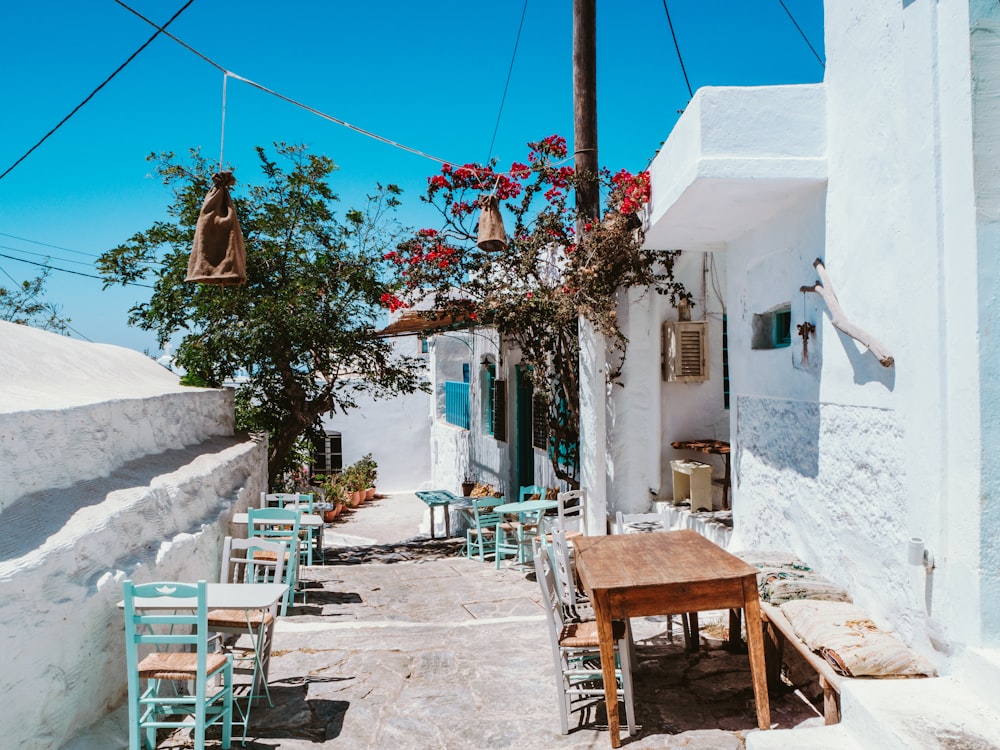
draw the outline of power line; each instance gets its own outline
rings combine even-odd
[[[672,22],[666,0],[663,0],[663,5],[674,44],[686,86],[689,93],[689,98],[693,98],[693,93],[683,60],[675,31]]]
[[[192,4],[194,0],[189,1],[173,15],[162,28],[157,26],[158,30],[80,103],[54,127],[0,175],[0,181],[16,167],[72,117],[85,105],[108,83],[134,59],[169,25]]]
[[[528,4],[528,0],[525,0],[516,37],[515,42],[502,96],[495,127],[491,140],[486,164],[489,164],[493,154],[493,149],[500,124],[503,109],[510,82],[524,21],[526,14]]]
[[[104,281],[104,277],[52,266],[46,263],[40,263],[0,253],[0,257],[24,263],[35,266],[63,272]],[[156,288],[146,284],[142,284],[135,282],[128,282],[123,285],[130,286],[135,286],[154,289]]]
[[[138,17],[156,28],[170,38],[226,75],[249,85],[293,105],[327,120],[343,126],[360,134],[408,152],[439,163],[455,166],[459,166],[456,162],[436,157],[419,150],[397,142],[349,123],[341,119],[325,113],[232,72],[176,37],[120,0],[115,0],[115,2]]]
[[[53,255],[24,250],[19,248],[0,244],[0,249],[6,250],[23,254],[51,259]],[[66,258],[58,258],[59,261],[92,267],[94,265],[85,261],[79,261]]]
[[[67,329],[71,331],[90,343],[94,343],[91,339],[74,328],[70,326],[68,320],[60,320],[61,324]],[[1,266],[0,267],[0,271],[16,285],[20,284],[16,279]],[[30,297],[31,300],[35,300],[38,296],[33,293]],[[54,311],[57,316],[58,312]]]
[[[83,255],[87,257],[96,258],[100,256],[95,253],[89,253],[39,241],[31,239],[0,232],[0,236],[6,237],[17,240],[33,244],[76,254]]]
[[[822,67],[825,69],[825,63],[811,43],[805,33],[792,14],[783,0],[778,0],[778,1],[799,33]]]

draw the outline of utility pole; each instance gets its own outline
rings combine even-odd
[[[596,0],[574,0],[573,43],[574,121],[575,170],[578,176],[585,176],[577,185],[576,204],[580,217],[576,231],[582,231],[582,224],[598,218],[600,205],[598,179],[596,68]]]
[[[608,513],[607,494],[607,350],[605,340],[582,315],[578,323],[580,350],[579,396],[580,400],[580,486],[587,490],[586,513],[589,534],[605,534]],[[578,213],[577,236],[582,237],[586,222],[598,219],[600,207],[598,172],[596,87],[596,0],[574,0],[573,7],[574,155],[574,162],[577,176],[576,201]]]

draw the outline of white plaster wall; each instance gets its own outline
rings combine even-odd
[[[895,358],[895,368],[885,369],[857,342],[833,328],[822,301],[792,293],[792,326],[807,318],[818,326],[808,365],[802,364],[794,334],[792,351],[750,352],[748,321],[729,316],[734,393],[736,546],[788,547],[848,587],[863,607],[938,658],[982,639],[981,624],[998,616],[998,607],[982,602],[981,593],[996,590],[996,558],[990,557],[998,521],[995,502],[980,487],[994,462],[979,438],[980,426],[995,422],[996,401],[980,400],[979,374],[996,370],[996,356],[978,336],[992,330],[997,265],[993,210],[998,182],[994,161],[999,96],[991,92],[973,102],[985,115],[973,162],[968,2],[908,3],[857,0],[826,5],[828,173],[823,239],[814,231],[824,221],[824,206],[811,198],[728,245],[732,305],[746,317],[785,301],[781,291],[816,280],[809,267],[813,255],[822,257],[846,317],[884,343]],[[985,7],[991,18],[977,23],[986,43],[972,59],[982,67],[974,80],[985,93],[1000,76],[1000,55],[994,54],[996,7]],[[905,566],[905,539],[912,534],[924,536],[938,563],[928,590],[922,570]]]
[[[1000,24],[995,4],[972,3],[971,57],[974,86],[973,98],[974,154],[977,221],[976,255],[966,254],[962,259],[965,269],[975,262],[978,273],[981,401],[979,420],[983,430],[981,500],[983,509],[979,529],[969,529],[980,537],[981,588],[979,594],[982,612],[980,637],[983,644],[994,647],[1000,644],[1000,501],[1000,469],[995,458],[1000,452],[1000,359],[995,333],[1000,327],[1000,306],[997,299],[1000,286],[1000,270],[996,250],[1000,245],[1000,162],[998,158],[1000,134]],[[965,396],[962,388],[953,386],[954,401],[960,399],[967,410],[973,401]],[[967,356],[969,337],[965,337],[966,346],[954,353],[958,356]],[[970,496],[973,488],[962,488]]]
[[[191,445],[217,435],[232,435],[234,423],[232,391],[181,386],[176,376],[151,359],[135,351],[114,346],[90,344],[29,327],[0,321],[0,345],[5,353],[0,359],[0,474],[0,512],[21,495],[52,487],[67,487],[80,480],[102,476],[125,461],[151,453]]]
[[[419,391],[411,394],[397,396],[391,399],[376,399],[363,392],[357,394],[355,399],[358,406],[345,414],[327,415],[323,421],[325,430],[340,431],[342,438],[342,458],[345,468],[370,452],[378,465],[377,489],[381,492],[413,491],[429,485],[431,478],[431,431],[433,398],[431,394]],[[394,352],[399,355],[425,358],[429,366],[423,377],[430,383],[430,355],[420,353],[420,339],[415,336],[404,336],[392,340]]]
[[[180,387],[175,376],[142,354],[115,347],[87,344],[28,328],[0,322],[0,374],[5,386],[0,402],[0,457],[4,479],[0,512],[0,630],[4,642],[0,648],[0,730],[3,747],[57,748],[79,729],[121,703],[125,694],[123,623],[115,603],[121,599],[121,580],[217,579],[222,536],[232,513],[244,508],[266,488],[266,443],[233,436],[232,392]]]

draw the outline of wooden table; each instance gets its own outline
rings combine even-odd
[[[616,687],[612,620],[638,616],[742,608],[745,616],[751,672],[759,729],[771,727],[765,668],[763,635],[756,576],[758,570],[691,530],[656,533],[578,537],[574,539],[577,573],[584,588],[588,590],[597,621],[609,727],[612,747],[621,745]]]

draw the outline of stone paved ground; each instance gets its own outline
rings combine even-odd
[[[292,609],[276,631],[270,678],[273,709],[260,701],[254,709],[248,748],[296,750],[347,748],[362,750],[500,748],[608,748],[611,744],[600,714],[566,736],[560,735],[554,668],[537,583],[520,571],[464,558],[459,540],[430,542],[425,536],[399,542],[417,529],[422,508],[411,496],[393,496],[368,504],[326,530],[326,563],[306,570],[307,602]],[[666,618],[633,619],[639,662],[635,675],[637,738],[623,737],[623,746],[637,748],[695,748],[703,750],[743,749],[745,732],[754,730],[755,720],[747,656],[723,649],[724,630],[703,618],[702,644],[697,654],[685,653],[680,635],[672,644],[666,635]],[[822,723],[816,711],[790,691],[771,697],[772,722],[780,727]],[[190,746],[182,736],[164,740],[161,748]]]

